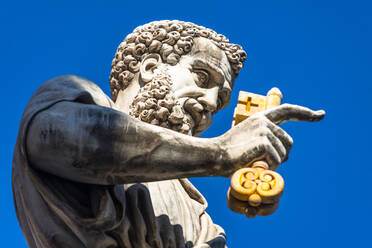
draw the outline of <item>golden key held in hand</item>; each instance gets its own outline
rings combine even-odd
[[[243,168],[236,171],[231,178],[231,185],[228,191],[227,201],[229,208],[235,212],[244,214],[248,217],[254,217],[257,215],[265,216],[273,213],[278,208],[280,198],[284,189],[284,180],[277,172],[270,170],[268,164],[264,161],[255,161],[250,168]],[[282,99],[282,94],[278,88],[273,88],[264,96],[242,91],[239,92],[238,104],[234,112],[234,117],[233,126],[244,120],[254,114],[272,107],[279,106]]]

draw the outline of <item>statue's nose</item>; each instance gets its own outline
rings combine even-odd
[[[206,111],[207,110],[209,112],[213,112],[217,109],[218,93],[218,87],[213,87],[215,88],[206,89],[203,94],[203,95],[197,98],[198,102],[202,104]]]

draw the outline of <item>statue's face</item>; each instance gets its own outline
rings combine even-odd
[[[219,110],[228,104],[230,96],[232,82],[233,78],[230,64],[224,52],[209,40],[205,38],[195,38],[194,44],[190,53],[181,57],[179,62],[175,65],[171,65],[166,63],[162,63],[159,55],[152,55],[144,59],[141,66],[141,79],[145,82],[138,92],[130,106],[130,115],[136,118],[149,123],[167,128],[186,134],[197,136],[209,127],[212,122],[212,115]],[[124,95],[119,94],[119,99],[124,98]]]
[[[167,64],[167,69],[172,81],[172,90],[174,95],[186,112],[192,116],[194,124],[194,128],[193,135],[199,135],[211,125],[213,114],[228,104],[230,98],[231,88],[233,77],[230,64],[224,52],[208,39],[204,38],[195,38],[194,44],[190,53],[181,57],[180,62],[173,66]]]

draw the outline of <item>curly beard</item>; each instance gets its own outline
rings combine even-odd
[[[140,90],[131,105],[129,114],[135,118],[148,123],[170,129],[185,134],[192,135],[192,131],[194,127],[194,121],[191,115],[184,110],[183,106],[188,99],[183,99],[179,100],[175,98],[171,89],[171,79],[168,73],[163,70],[157,70],[155,73],[154,78],[143,87]]]

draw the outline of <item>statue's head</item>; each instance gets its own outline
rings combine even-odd
[[[213,114],[228,105],[233,84],[246,58],[246,54],[239,45],[231,44],[225,36],[218,34],[212,30],[188,22],[176,21],[156,21],[136,28],[133,33],[129,34],[119,46],[113,60],[110,81],[112,98],[121,110],[143,121],[175,130],[187,134],[198,135],[208,128],[211,123]]]

